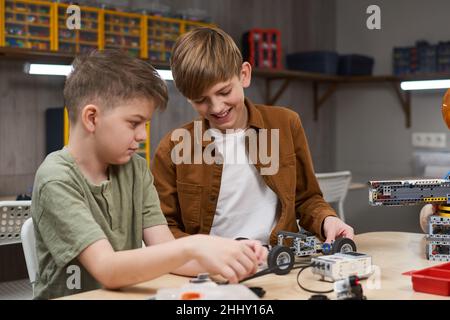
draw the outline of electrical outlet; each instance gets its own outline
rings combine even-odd
[[[413,147],[430,148],[445,148],[446,146],[446,134],[444,133],[413,133],[412,136],[412,143]]]
[[[445,148],[446,146],[446,134],[444,133],[437,133],[435,134],[434,135],[434,144],[436,147],[437,148]]]

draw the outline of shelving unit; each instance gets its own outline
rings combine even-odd
[[[54,36],[54,31],[52,27],[52,17],[54,13],[54,7],[52,3],[48,2],[28,0],[0,0],[0,13],[5,13],[0,15],[0,46],[16,48],[24,48],[38,50],[54,50],[54,43],[52,40]]]
[[[162,63],[162,64],[169,63],[170,59],[170,55],[176,40],[178,36],[193,29],[194,28],[207,25],[208,24],[197,22],[193,22],[177,19],[148,16],[147,19],[147,49],[148,51],[146,56],[151,62]]]
[[[182,24],[178,21],[174,19],[157,17],[148,17],[147,21],[148,37],[148,41],[147,45],[148,51],[148,57],[151,62],[168,63],[170,59],[170,53],[177,37],[184,32]]]
[[[137,14],[128,13],[105,10],[104,13],[104,48],[115,48],[124,49],[133,56],[145,58],[144,28],[145,16]]]
[[[99,48],[99,49],[103,49],[103,12],[99,9],[86,7],[81,10],[81,30],[71,30],[67,28],[66,22],[68,17],[67,12],[68,4],[57,4],[57,23],[55,23],[56,35],[56,45],[55,50],[66,53],[80,53]]]
[[[172,49],[176,39],[179,35],[199,26],[212,25],[206,23],[170,18],[117,11],[81,6],[81,30],[70,30],[66,25],[68,4],[38,0],[0,0],[0,47],[6,47],[28,49],[43,51],[54,51],[71,54],[83,52],[93,49],[116,48],[125,50],[135,56],[145,59],[149,58],[153,63],[168,63]]]

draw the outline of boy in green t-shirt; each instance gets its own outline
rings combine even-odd
[[[265,260],[267,253],[260,243],[253,241],[239,241],[203,235],[190,236],[175,240],[161,211],[158,197],[153,184],[153,178],[144,159],[135,154],[141,142],[147,139],[146,126],[156,108],[165,108],[168,98],[167,87],[150,64],[119,51],[106,50],[102,52],[95,51],[74,61],[73,70],[67,79],[64,90],[64,97],[70,120],[70,139],[67,147],[48,155],[36,173],[32,202],[32,214],[36,238],[36,245],[39,268],[38,278],[35,286],[35,297],[45,299],[63,296],[103,287],[114,289],[148,280],[170,272],[186,275],[195,275],[200,272],[208,272],[221,275],[233,283],[254,273],[259,263]],[[142,240],[147,246],[142,248]]]

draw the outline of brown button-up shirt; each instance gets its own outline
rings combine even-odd
[[[248,126],[256,131],[259,143],[261,134],[267,134],[268,154],[272,152],[270,129],[279,129],[279,165],[278,170],[275,174],[261,175],[265,182],[277,195],[280,203],[277,223],[270,236],[270,244],[276,244],[278,231],[298,232],[297,218],[301,227],[315,234],[323,240],[322,226],[324,219],[328,216],[336,216],[335,212],[324,200],[315,176],[307,140],[298,114],[286,108],[260,105],[254,105],[246,98],[245,103],[248,114]],[[207,119],[199,119],[196,126],[194,121],[182,127],[190,134],[183,137],[190,140],[191,163],[182,163],[176,164],[172,161],[171,154],[179,139],[172,138],[172,132],[168,133],[161,141],[156,151],[154,160],[152,164],[152,172],[154,176],[154,183],[159,195],[162,210],[175,237],[179,237],[198,233],[209,234],[215,213],[220,189],[223,165],[216,162],[208,164],[203,160],[194,162],[194,150],[204,151],[212,141],[202,139],[204,132],[209,128]],[[271,166],[258,158],[252,162],[260,174],[262,169]],[[247,141],[247,152],[250,145]]]

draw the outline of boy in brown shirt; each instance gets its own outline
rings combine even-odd
[[[231,37],[221,30],[214,28],[198,28],[183,35],[176,41],[171,60],[171,66],[176,86],[202,118],[169,133],[163,138],[156,152],[152,169],[163,212],[175,237],[199,233],[217,235],[234,238],[240,237],[260,240],[266,244],[276,244],[278,231],[298,232],[297,218],[301,227],[330,242],[339,236],[353,238],[353,229],[338,218],[332,208],[324,200],[315,176],[307,141],[298,114],[286,108],[252,104],[244,95],[244,91],[251,83],[251,64],[243,62],[242,55]]]

